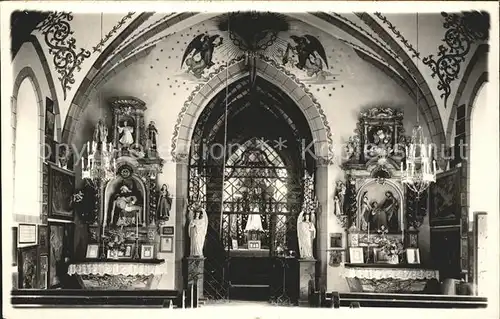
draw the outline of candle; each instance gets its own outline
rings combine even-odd
[[[194,285],[191,285],[191,308],[195,307],[194,306],[194,288],[193,290]]]
[[[436,160],[433,160],[433,173],[437,172],[436,171]]]
[[[432,146],[433,145],[429,144],[429,159],[432,155]]]
[[[90,154],[90,144],[91,143],[87,142],[87,153]]]

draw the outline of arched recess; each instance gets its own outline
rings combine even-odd
[[[42,182],[43,162],[44,128],[44,102],[41,88],[33,70],[31,67],[24,67],[18,74],[14,83],[12,99],[13,135],[12,147],[13,149],[13,166],[14,176],[13,180],[14,198],[14,221],[19,222],[28,221],[38,223],[40,222],[40,215],[37,216],[33,215],[33,209],[40,214],[42,211]],[[21,91],[22,96],[18,95]],[[35,102],[36,106],[31,103]],[[36,107],[36,111],[32,108]]]
[[[316,162],[315,181],[316,194],[323,213],[319,213],[317,220],[317,225],[324,225],[323,229],[319,229],[316,244],[316,256],[318,263],[316,275],[321,286],[326,284],[327,249],[327,240],[326,231],[328,206],[329,182],[328,165],[333,158],[332,135],[326,116],[320,106],[308,90],[294,76],[278,66],[262,60],[257,60],[257,76],[277,87],[300,109],[310,129],[313,142],[310,148]],[[188,179],[189,169],[188,162],[191,143],[196,125],[203,111],[214,97],[224,91],[226,87],[249,75],[244,61],[240,61],[231,65],[195,91],[185,103],[178,117],[172,138],[172,155],[176,163],[176,228],[180,231],[176,231],[175,280],[176,289],[183,289],[182,264],[185,254],[185,247],[187,239],[184,235],[187,219],[186,211],[188,194]]]

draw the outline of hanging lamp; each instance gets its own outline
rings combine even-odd
[[[403,184],[416,194],[417,198],[433,183],[436,181],[436,161],[432,159],[433,153],[432,144],[427,143],[427,140],[424,136],[423,129],[419,122],[419,101],[418,97],[419,89],[417,84],[416,96],[417,118],[417,122],[412,131],[411,143],[406,148],[406,154],[405,165],[401,164],[401,179]],[[419,28],[418,21],[418,12],[417,14],[416,22],[417,32],[417,53],[418,51]],[[418,55],[416,65],[418,71]]]

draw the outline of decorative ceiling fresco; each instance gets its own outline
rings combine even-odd
[[[350,76],[349,65],[342,60],[353,53],[389,74],[415,94],[418,86],[422,95],[427,87],[432,93],[427,105],[437,105],[442,120],[445,124],[450,114],[450,105],[468,62],[478,45],[488,41],[489,18],[478,12],[446,14],[419,14],[417,31],[417,14],[351,13],[320,12],[312,13],[291,13],[287,14],[240,12],[226,14],[185,12],[165,14],[132,12],[125,15],[73,15],[69,13],[53,13],[38,25],[33,34],[37,36],[52,67],[53,77],[60,82],[56,87],[60,100],[61,115],[66,113],[72,103],[79,103],[79,89],[96,90],[106,78],[145,54],[156,54],[157,64],[149,67],[161,70],[161,61],[176,60],[175,75],[156,85],[171,88],[186,85],[186,93],[222,70],[229,61],[244,60],[250,77],[254,76],[255,61],[259,58],[285,68],[315,92],[323,91],[333,97],[334,91],[343,89],[343,79]],[[92,35],[88,30],[88,24],[101,24],[100,32]],[[352,48],[350,52],[345,51],[345,46]],[[161,44],[175,42],[175,46]],[[172,66],[164,65],[164,69]]]

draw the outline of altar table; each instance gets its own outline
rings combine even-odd
[[[163,259],[140,260],[126,259],[110,260],[112,259],[103,259],[99,260],[87,260],[69,265],[68,274],[77,277],[81,285],[86,289],[140,290],[157,289],[159,283],[163,275],[166,274],[166,270]]]
[[[409,293],[422,292],[430,280],[434,280],[439,281],[439,270],[426,269],[417,265],[408,265],[400,264],[396,265],[384,264],[346,264],[344,275],[348,283],[351,292],[372,292],[395,293]]]

